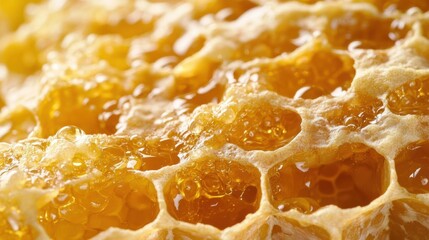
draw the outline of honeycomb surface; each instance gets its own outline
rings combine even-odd
[[[177,0],[110,0],[0,0],[0,239],[340,239],[425,239],[429,233],[429,2],[425,0]]]

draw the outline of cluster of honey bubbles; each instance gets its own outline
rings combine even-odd
[[[136,230],[154,221],[160,212],[159,196],[164,195],[167,213],[174,219],[192,224],[203,223],[223,230],[241,222],[249,215],[258,211],[266,187],[269,203],[280,213],[295,210],[303,214],[311,214],[330,204],[345,209],[368,205],[384,193],[388,186],[389,172],[386,159],[372,148],[361,143],[346,143],[333,150],[318,149],[297,154],[277,161],[264,175],[245,159],[229,159],[215,154],[196,158],[191,154],[203,148],[216,151],[228,144],[245,151],[274,151],[286,146],[302,133],[303,119],[295,104],[334,99],[347,93],[355,77],[354,60],[347,49],[354,48],[374,51],[392,48],[411,33],[411,25],[390,16],[390,12],[403,13],[414,7],[429,11],[428,1],[370,0],[350,1],[370,4],[381,13],[376,16],[365,11],[337,11],[328,16],[302,14],[303,19],[312,17],[327,20],[319,29],[313,29],[299,21],[280,20],[273,28],[263,30],[254,39],[235,42],[234,50],[216,57],[204,55],[209,38],[192,30],[204,27],[209,21],[233,24],[251,9],[259,7],[257,1],[238,1],[222,0],[186,1],[193,9],[186,16],[187,25],[172,21],[167,16],[176,6],[157,1],[167,12],[134,12],[134,0],[110,10],[70,0],[60,8],[59,15],[51,12],[45,17],[27,16],[24,10],[47,2],[39,0],[0,1],[0,30],[6,37],[0,37],[0,62],[19,87],[40,81],[42,87],[35,107],[22,104],[15,106],[7,92],[1,102],[3,109],[0,115],[0,141],[12,144],[2,147],[0,163],[0,180],[17,180],[12,191],[0,189],[0,239],[33,239],[40,233],[21,207],[23,203],[19,196],[34,188],[43,192],[37,203],[36,220],[50,238],[57,239],[88,239],[111,227]],[[411,80],[389,92],[384,100],[358,93],[320,114],[329,128],[357,132],[378,121],[378,117],[387,111],[400,116],[429,114],[429,77]],[[420,141],[411,144],[397,154],[395,164],[399,184],[412,194],[429,193],[429,141]],[[406,236],[417,230],[419,234],[428,231],[424,226],[404,221],[399,215],[410,209],[424,216],[429,215],[429,207],[409,199],[399,199],[391,203],[391,229],[396,229],[389,236]],[[279,216],[269,232],[267,223],[261,227],[261,238],[270,232],[272,238],[280,239],[297,233],[302,237],[329,239],[329,234],[324,229],[311,225],[304,226],[294,219]],[[352,239],[363,234],[361,226],[377,225],[370,215],[367,221],[352,223],[342,234]],[[173,169],[161,189],[149,175],[168,166]],[[286,106],[260,97],[260,93],[275,94],[295,106]],[[79,21],[74,14],[88,7],[95,14]],[[51,25],[52,30],[36,25],[37,21],[58,22],[64,25]],[[191,238],[201,238],[174,228],[173,235]],[[306,159],[323,158],[317,166]],[[324,1],[300,0],[306,5]],[[237,67],[231,67],[234,61],[247,61]],[[261,176],[267,179],[267,187],[261,186]],[[84,37],[70,36],[71,31]],[[160,115],[152,108],[160,107]],[[167,26],[168,32],[158,31]],[[382,205],[374,214],[384,210]]]

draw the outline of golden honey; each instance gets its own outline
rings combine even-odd
[[[429,232],[429,127],[429,30],[428,3],[424,1],[372,0],[238,0],[180,0],[174,1],[150,0],[108,1],[1,0],[0,9],[0,239],[330,239],[423,239]]]

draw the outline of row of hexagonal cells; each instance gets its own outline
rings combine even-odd
[[[269,200],[280,212],[295,209],[305,214],[309,214],[326,205],[335,205],[343,209],[366,205],[383,194],[389,184],[389,174],[387,161],[373,149],[359,143],[341,145],[337,150],[324,150],[292,156],[269,169],[267,177]],[[102,177],[77,184],[72,184],[61,190],[58,196],[39,212],[39,220],[50,236],[57,238],[74,236],[78,238],[92,236],[110,227],[117,227],[127,229],[138,229],[154,220],[158,214],[159,210],[156,191],[152,183],[138,172],[130,170],[123,170],[110,177]],[[174,174],[163,189],[169,214],[179,220],[191,223],[204,223],[223,229],[239,223],[249,214],[258,210],[262,194],[261,187],[261,175],[257,168],[245,162],[227,160],[214,157],[206,157],[192,162]],[[411,193],[429,193],[428,177],[429,172],[429,141],[412,144],[399,153],[396,159],[396,167],[399,183]]]

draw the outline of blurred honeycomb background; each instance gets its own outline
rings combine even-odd
[[[0,239],[354,239],[424,239],[429,233],[429,2],[424,0],[300,0],[152,0],[0,0]]]

